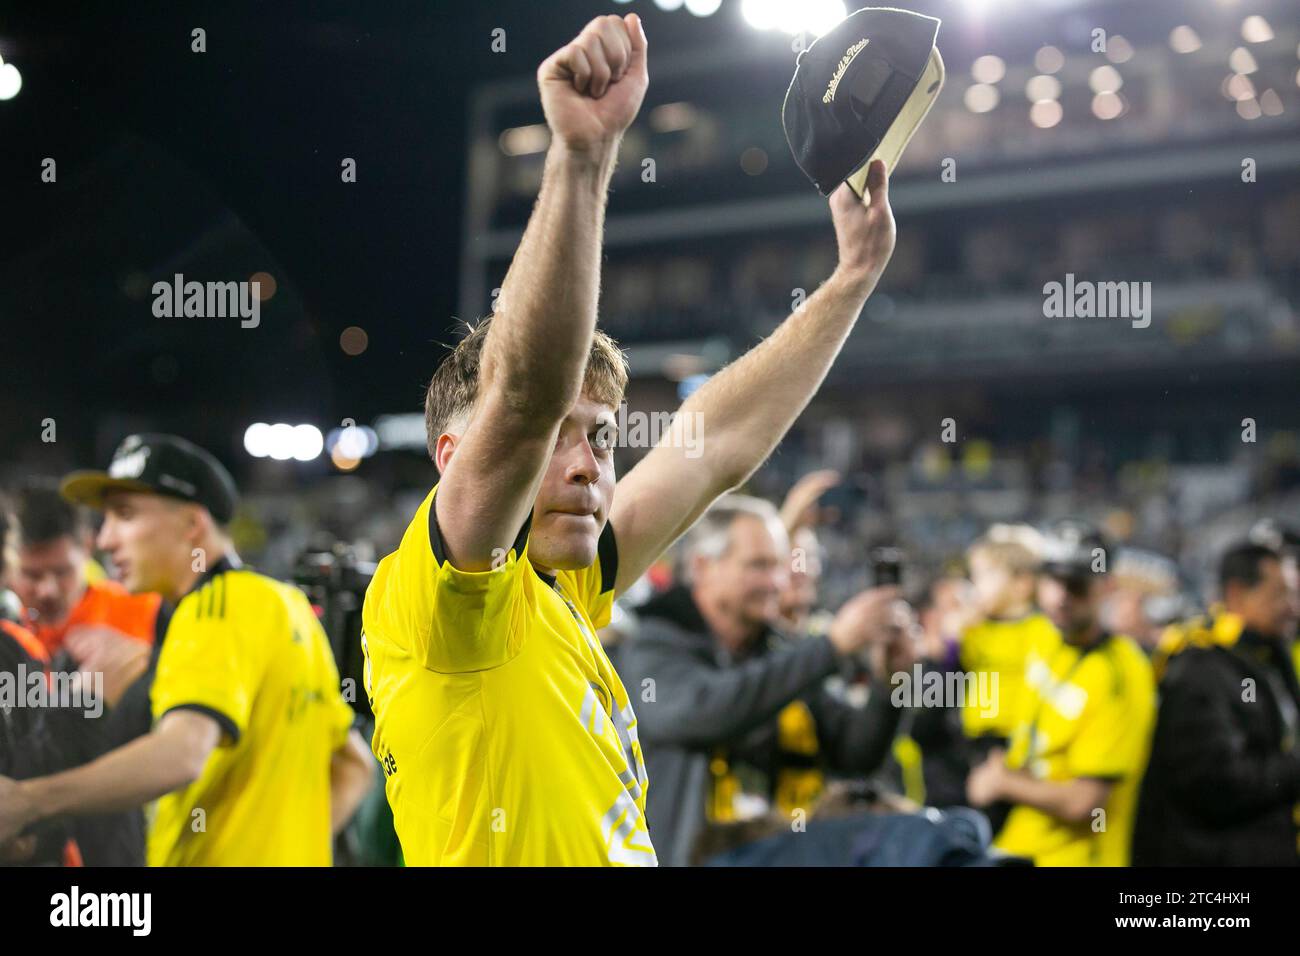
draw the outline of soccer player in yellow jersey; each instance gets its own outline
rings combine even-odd
[[[1102,537],[1080,522],[1062,522],[1044,542],[1044,559],[1038,587],[1038,603],[1060,633],[1038,638],[1028,652],[1024,687],[1009,752],[995,750],[968,777],[967,796],[974,806],[986,806],[1001,799],[1014,805],[994,844],[1011,855],[1030,857],[1039,866],[1129,866],[1138,787],[1146,765],[1155,716],[1155,687],[1152,669],[1142,648],[1130,638],[1105,632],[1100,622],[1100,609],[1107,592],[1107,548]]]
[[[995,525],[968,548],[967,556],[977,619],[960,632],[959,659],[963,670],[989,675],[988,679],[995,692],[995,707],[971,700],[961,711],[963,731],[975,744],[976,752],[982,756],[995,746],[1006,746],[1017,719],[1026,659],[1032,645],[1055,632],[1052,623],[1034,607],[1040,541],[1035,529],[1022,525]]]
[[[333,836],[352,815],[369,786],[373,764],[342,693],[330,646],[305,596],[297,589],[242,568],[224,529],[236,505],[235,485],[222,465],[207,452],[173,435],[131,436],[120,445],[107,472],[81,472],[66,478],[62,491],[71,499],[106,509],[99,542],[131,592],[156,591],[174,608],[159,649],[151,689],[153,730],[85,765],[58,774],[16,782],[0,777],[0,846],[25,827],[50,817],[121,811],[156,801],[149,825],[147,854],[149,865],[330,865]]]
[[[647,41],[637,15],[599,17],[539,67],[538,83],[551,136],[540,195],[490,319],[478,324],[436,371],[426,401],[429,449],[440,476],[394,552],[382,561],[367,593],[363,617],[369,692],[377,720],[372,746],[387,775],[387,791],[406,862],[417,865],[654,865],[657,857],[645,821],[647,782],[632,701],[594,635],[610,618],[612,602],[723,493],[741,483],[766,458],[818,388],[893,252],[894,234],[884,163],[872,164],[867,203],[842,186],[830,199],[840,252],[836,272],[774,334],[695,391],[653,450],[615,486],[616,416],[628,375],[622,354],[596,326],[601,236],[607,188],[622,134],[639,109],[647,84]],[[702,441],[687,441],[686,423],[703,425]]]

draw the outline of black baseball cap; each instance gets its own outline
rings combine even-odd
[[[1281,554],[1300,554],[1300,528],[1272,518],[1265,518],[1257,522],[1250,530],[1248,538],[1251,543],[1261,545]]]
[[[1107,572],[1105,565],[1094,571],[1096,552],[1100,550],[1104,558],[1110,553],[1109,543],[1102,533],[1089,523],[1078,519],[1062,519],[1047,529],[1042,538],[1040,572],[1049,576],[1067,580],[1076,580]]]
[[[236,486],[227,469],[209,452],[180,437],[163,434],[136,434],[125,438],[117,448],[107,471],[78,471],[67,476],[61,483],[61,492],[67,500],[103,509],[105,492],[121,490],[167,496],[205,506],[218,523],[226,524],[233,516],[238,499]]]
[[[945,77],[943,61],[934,43],[941,20],[899,9],[867,7],[854,12],[801,53],[782,109],[782,121],[795,161],[823,195],[828,195],[847,179],[856,194],[862,196],[870,160],[881,158],[892,173],[902,152],[937,97]]]

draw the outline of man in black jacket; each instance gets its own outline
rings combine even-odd
[[[646,811],[662,865],[688,865],[695,841],[709,822],[732,822],[771,806],[797,820],[812,810],[827,771],[864,776],[877,768],[886,755],[899,718],[889,699],[888,674],[911,667],[910,646],[895,589],[882,587],[857,595],[839,610],[826,636],[787,637],[774,630],[781,586],[791,559],[787,540],[775,508],[760,500],[732,494],[716,504],[694,528],[685,546],[689,581],[643,606],[639,634],[624,650],[620,665],[628,691],[637,697],[639,733],[651,781]],[[858,707],[829,695],[824,682],[864,651],[872,656],[876,678],[865,706]]]
[[[59,769],[64,765],[64,751],[58,744],[49,707],[27,706],[34,681],[47,681],[48,654],[36,637],[20,625],[15,612],[19,606],[3,585],[6,558],[10,556],[11,524],[6,503],[0,499],[0,774],[21,779]],[[39,829],[0,845],[0,864],[61,865],[69,847],[67,826],[58,820]]]
[[[0,776],[22,779],[48,775],[83,764],[150,731],[149,694],[153,668],[172,609],[164,604],[157,613],[154,651],[142,673],[135,642],[123,636],[102,645],[82,670],[86,688],[98,687],[98,707],[85,707],[53,698],[46,707],[15,707],[6,713],[0,700]],[[145,821],[142,809],[50,821],[37,828],[34,835],[16,839],[0,849],[0,861],[45,865],[78,859],[86,866],[143,866],[145,862]],[[0,608],[0,679],[14,686],[20,675],[46,674],[47,687],[63,683],[78,669],[66,650],[52,659],[40,641]],[[0,580],[5,568],[6,546],[13,541],[14,522],[0,502]],[[0,585],[0,599],[8,594]],[[34,853],[19,852],[34,846]],[[76,853],[68,848],[70,837]]]
[[[1300,691],[1288,647],[1295,629],[1295,605],[1277,552],[1256,544],[1242,544],[1227,551],[1218,573],[1224,609],[1213,620],[1194,622],[1163,643],[1161,654],[1170,654],[1160,689],[1161,699],[1151,758],[1144,784],[1134,842],[1134,862],[1138,865],[1297,865],[1296,803],[1300,800]]]

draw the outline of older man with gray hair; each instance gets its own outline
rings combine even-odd
[[[911,649],[895,588],[869,589],[844,603],[825,636],[783,634],[777,629],[780,595],[792,562],[788,536],[776,508],[762,500],[732,493],[719,500],[692,529],[684,544],[684,583],[647,603],[641,610],[640,633],[625,649],[621,667],[627,687],[638,696],[639,734],[652,780],[647,809],[662,864],[687,865],[695,842],[709,823],[733,822],[773,809],[786,814],[810,810],[821,792],[826,772],[865,775],[876,769],[887,753],[899,715],[889,702],[887,674],[911,666]],[[857,708],[831,697],[823,687],[825,679],[864,655],[871,661],[872,691],[865,707]]]

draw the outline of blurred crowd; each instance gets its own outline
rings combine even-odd
[[[1025,335],[1085,342],[1097,328],[1042,319],[1042,287],[1067,275],[1149,280],[1160,289],[1161,328],[1148,337],[1123,342],[1126,349],[1166,347],[1186,350],[1227,337],[1238,352],[1256,339],[1292,350],[1300,334],[1289,307],[1296,293],[1300,192],[1284,188],[1238,198],[1225,207],[1225,194],[1165,201],[1159,194],[1118,210],[1109,205],[1076,209],[1065,222],[1048,211],[1018,210],[1013,222],[914,218],[900,238],[882,293],[866,310],[873,325],[873,350],[878,352],[880,337],[905,336],[913,343],[939,332],[949,336],[948,360],[978,357],[991,350],[987,338],[959,339],[963,328],[1002,340],[1019,355],[1026,351]],[[794,288],[813,289],[834,260],[835,250],[819,233],[786,231],[776,234],[753,233],[722,245],[707,237],[650,255],[640,248],[611,253],[605,292],[611,305],[611,331],[622,340],[638,342],[735,335],[737,329],[760,330],[787,314]],[[915,352],[904,351],[887,362],[916,362]]]
[[[1028,863],[1039,865],[1295,865],[1300,814],[1299,684],[1300,534],[1268,519],[1220,551],[1213,590],[1199,596],[1204,611],[1193,613],[1172,560],[1152,552],[1115,547],[1103,531],[1081,520],[987,527],[954,565],[912,587],[899,587],[905,553],[896,547],[863,548],[858,558],[871,583],[841,603],[823,604],[820,584],[828,561],[817,540],[818,502],[841,478],[823,470],[797,481],[781,508],[747,495],[725,499],[683,540],[676,555],[605,633],[621,675],[634,695],[651,779],[650,824],[662,857],[671,863]],[[847,646],[839,637],[865,608],[884,599],[895,603],[898,625],[864,646]],[[929,838],[916,834],[918,815],[929,824]],[[863,812],[845,818],[846,799]]]
[[[1171,555],[1119,544],[1104,525],[1078,518],[984,525],[966,547],[944,561],[915,561],[912,542],[846,535],[838,496],[846,479],[830,469],[802,475],[780,500],[735,493],[724,498],[621,599],[601,638],[632,699],[651,782],[647,815],[661,862],[671,865],[1173,865],[1294,864],[1300,861],[1300,645],[1300,532],[1285,514],[1255,522],[1216,549],[1212,584],[1192,585]],[[85,762],[148,731],[147,669],[167,611],[156,594],[131,594],[100,565],[90,516],[61,497],[56,484],[32,479],[13,488],[4,511],[2,672],[27,662],[47,673],[100,678],[108,720],[8,710],[0,724],[0,775],[18,778]],[[99,865],[142,862],[144,816],[123,812],[76,818],[21,849],[23,862]],[[382,771],[374,770],[369,796],[335,849],[341,863],[398,863],[401,858],[383,796]],[[354,583],[311,593],[346,678],[359,634],[340,597],[359,607],[369,564],[335,547]],[[280,536],[276,525],[259,525],[264,545]],[[39,737],[58,758],[31,749]]]

